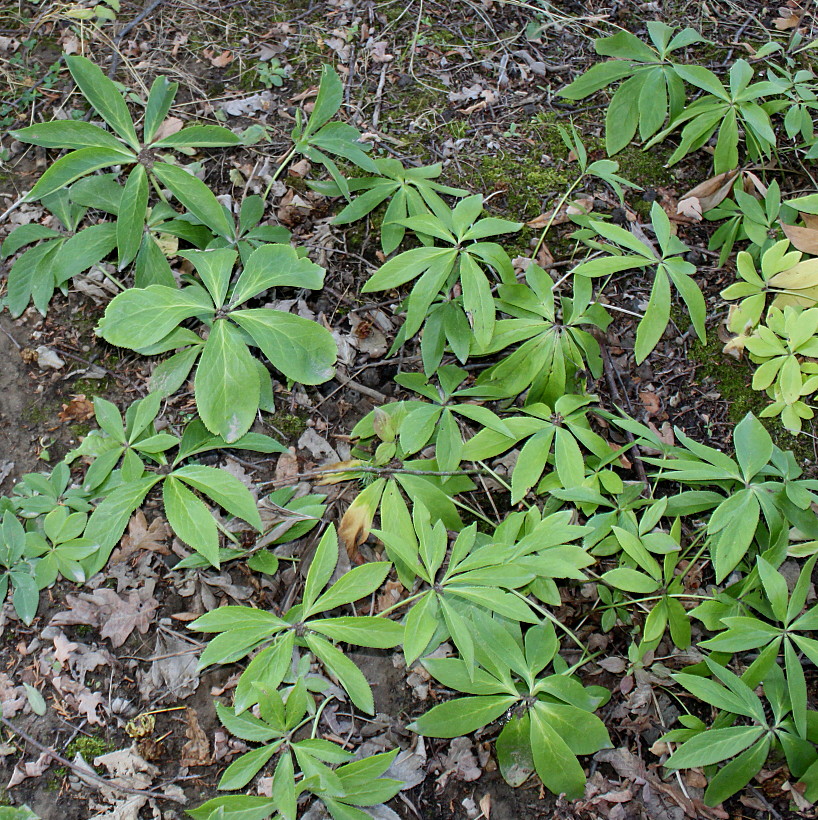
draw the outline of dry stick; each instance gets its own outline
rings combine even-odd
[[[99,776],[95,773],[81,767],[59,754],[53,749],[42,744],[22,730],[8,719],[0,714],[0,720],[8,729],[41,752],[47,754],[57,762],[69,768],[75,772],[84,780],[90,780],[104,787],[120,793],[157,798],[177,803],[184,804],[187,800],[150,790],[135,789],[118,784]]]
[[[622,397],[617,387],[613,372],[613,365],[607,347],[602,343],[600,347],[602,354],[605,376],[608,387],[614,398],[615,403],[620,406],[622,405]],[[634,462],[638,475],[645,486],[650,492],[650,484],[642,460],[641,452],[632,433],[626,429],[625,433],[631,445],[630,451],[634,457]]]
[[[116,47],[127,34],[128,34],[159,6],[165,0],[154,0],[148,6],[127,24],[114,36],[113,42]],[[113,51],[111,65],[108,71],[108,77],[112,79],[116,72],[121,58],[119,51],[115,48]]]

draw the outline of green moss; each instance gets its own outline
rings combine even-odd
[[[89,399],[103,394],[111,388],[111,381],[108,377],[101,379],[88,379],[80,378],[73,382],[72,391],[76,394],[85,394]]]
[[[278,411],[270,417],[269,422],[271,426],[282,434],[286,439],[294,439],[302,434],[306,427],[306,420],[300,416],[284,412],[285,411]]]
[[[620,164],[619,174],[628,180],[646,189],[671,184],[674,180],[672,173],[665,165],[670,154],[669,148],[659,145],[645,151],[640,146],[631,144],[612,158]]]
[[[88,434],[92,428],[88,423],[75,423],[70,425],[69,429],[73,437],[76,439],[82,438]]]
[[[703,388],[714,388],[728,402],[728,419],[736,424],[750,412],[757,417],[770,403],[765,393],[752,389],[752,380],[755,367],[745,360],[740,362],[722,353],[723,344],[711,335],[705,344],[695,341],[688,350],[688,356],[696,365],[696,378]],[[814,460],[813,450],[805,436],[795,436],[784,429],[779,418],[758,418],[767,429],[776,444],[783,450],[792,450],[798,460]]]
[[[70,742],[66,748],[66,758],[73,759],[79,752],[88,764],[92,766],[94,759],[111,751],[115,748],[112,743],[103,738],[90,736],[81,735]]]
[[[563,169],[558,166],[544,164],[542,150],[532,149],[526,152],[503,151],[491,156],[484,156],[480,158],[470,174],[455,180],[456,184],[474,191],[480,191],[487,195],[497,192],[491,202],[506,212],[508,217],[520,221],[528,221],[540,214],[545,200],[551,200],[559,196],[571,185],[575,178],[569,169]]]

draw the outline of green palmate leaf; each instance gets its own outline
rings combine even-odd
[[[435,706],[408,727],[422,736],[452,738],[467,734],[489,724],[498,718],[518,700],[514,695],[498,695],[457,698]]]
[[[205,183],[181,168],[164,163],[157,163],[152,170],[155,175],[188,210],[216,234],[229,239],[234,238],[234,225],[222,206]]]
[[[260,385],[256,364],[238,329],[222,318],[215,321],[201,355],[195,378],[195,391],[197,408],[204,424],[213,433],[221,436],[229,443],[234,442],[248,432],[254,421],[259,407]]]
[[[20,141],[49,148],[64,149],[95,148],[108,148],[131,157],[131,152],[127,150],[117,138],[100,127],[87,122],[68,120],[59,120],[50,122],[40,123],[10,132],[11,136]]]
[[[392,567],[391,562],[372,562],[352,569],[346,573],[328,590],[316,600],[314,604],[305,610],[305,618],[316,613],[331,610],[341,605],[354,602],[368,596],[380,587]]]
[[[753,776],[759,772],[768,757],[771,743],[771,738],[767,737],[743,752],[719,770],[711,779],[705,792],[704,799],[706,804],[710,806],[716,806],[746,786]]]
[[[154,81],[150,90],[145,111],[143,130],[144,139],[148,144],[152,140],[157,130],[166,117],[169,111],[178,90],[178,84],[169,82],[166,76],[159,76]]]
[[[119,151],[108,148],[99,148],[94,147],[75,150],[53,163],[43,174],[29,193],[27,199],[40,199],[69,185],[83,176],[104,167],[135,162],[137,157],[125,153],[124,149]]]
[[[338,649],[318,635],[311,633],[306,636],[306,643],[315,655],[339,681],[357,707],[368,714],[374,714],[374,700],[370,686],[360,669]]]
[[[319,86],[319,92],[305,129],[305,134],[309,135],[314,133],[329,120],[340,108],[343,98],[343,86],[337,73],[331,66],[324,64],[322,68],[322,73]]]
[[[163,497],[165,512],[168,522],[178,537],[208,560],[215,567],[219,567],[219,540],[215,521],[203,502],[198,498],[179,480],[171,476],[166,479],[163,485]]]
[[[513,789],[521,786],[535,770],[534,760],[531,746],[530,731],[530,715],[527,711],[522,717],[512,717],[504,727],[497,739],[495,746],[499,768],[504,779]]]
[[[660,269],[655,277],[648,305],[644,315],[638,326],[635,348],[635,356],[637,363],[641,363],[655,347],[667,327],[670,315],[670,287],[668,277],[664,271]]]
[[[356,616],[354,617],[341,617],[322,619],[314,619],[309,622],[309,628],[337,642],[342,642],[360,646],[385,649],[394,647],[402,641],[404,634],[404,628],[399,624],[384,618],[372,616]]]
[[[99,552],[85,562],[88,577],[99,571],[106,563],[114,546],[118,543],[134,510],[138,508],[151,488],[160,480],[160,476],[148,476],[121,486],[112,491],[96,508],[89,518],[84,537],[99,544]]]
[[[126,103],[114,84],[96,65],[86,58],[78,55],[66,57],[66,62],[75,81],[85,97],[108,124],[135,150],[139,150],[139,142]]]
[[[237,251],[231,249],[219,248],[202,251],[197,250],[181,252],[180,256],[190,261],[196,269],[217,308],[223,308],[234,265],[238,257]]]
[[[186,812],[196,820],[265,820],[278,810],[278,804],[276,800],[270,798],[239,795],[225,795],[210,800],[193,810]]]
[[[148,181],[144,166],[136,165],[130,174],[123,190],[116,227],[116,235],[119,259],[118,264],[120,271],[135,258],[142,240],[145,216],[148,200]]]
[[[260,747],[242,755],[231,763],[225,771],[220,780],[218,786],[219,790],[237,790],[243,788],[273,756],[279,747],[280,742]]]
[[[166,336],[184,319],[213,312],[213,304],[202,289],[196,286],[189,286],[180,290],[159,285],[152,285],[143,289],[129,289],[117,295],[108,306],[96,332],[111,344],[132,349],[144,348],[157,342]]]
[[[552,727],[548,719],[540,711],[536,703],[534,708],[530,711],[530,740],[535,768],[544,785],[555,794],[564,794],[570,799],[580,798],[584,792],[585,774],[576,757],[564,740]]]
[[[319,289],[323,286],[325,270],[306,258],[300,258],[290,245],[280,244],[272,244],[259,247],[249,257],[231,295],[230,305],[235,308],[249,299],[272,287],[289,287]]]
[[[153,143],[153,147],[160,148],[209,147],[227,147],[241,144],[240,138],[226,127],[213,125],[190,125],[175,133]]]
[[[326,329],[314,322],[299,316],[272,309],[237,310],[229,316],[249,334],[271,363],[292,381],[304,384],[319,384],[333,377],[337,349],[331,334]]]
[[[665,764],[668,768],[679,769],[710,765],[739,754],[762,736],[765,730],[759,726],[739,726],[717,729],[710,729],[695,736],[678,747]]]
[[[306,610],[310,610],[321,592],[330,579],[338,561],[338,541],[335,527],[331,524],[320,540],[307,573],[302,601]]]
[[[242,482],[227,471],[198,464],[189,464],[174,471],[173,475],[206,495],[230,513],[246,521],[259,531],[263,529],[261,518],[252,495]]]
[[[69,279],[83,272],[103,259],[112,251],[116,243],[116,225],[109,223],[103,223],[87,227],[65,241],[60,245],[54,258],[52,275],[57,285],[62,286]],[[36,287],[34,291],[36,304]]]

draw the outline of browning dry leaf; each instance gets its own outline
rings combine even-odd
[[[86,398],[85,394],[77,394],[72,397],[70,402],[66,404],[62,404],[62,410],[58,413],[59,421],[84,422],[90,419],[94,416],[94,408],[93,403]]]
[[[153,551],[164,555],[171,554],[167,545],[167,540],[171,535],[171,531],[164,519],[159,516],[155,517],[149,525],[143,512],[140,508],[132,517],[129,523],[128,532],[120,541],[120,547],[115,550],[111,557],[111,563],[123,562],[136,552],[142,550]]]
[[[197,713],[190,707],[185,709],[184,716],[187,726],[184,733],[188,739],[182,748],[180,762],[182,766],[190,767],[195,766],[206,766],[213,763],[207,738],[199,723]]]
[[[805,227],[780,223],[785,236],[789,239],[791,243],[797,250],[814,255],[818,255],[818,228],[814,227]]]
[[[680,198],[676,210],[677,214],[687,217],[695,221],[701,221],[703,213],[713,208],[724,200],[729,194],[735,179],[739,171],[735,169],[706,180],[691,189]]]
[[[51,620],[50,625],[57,626],[76,624],[85,624],[100,628],[100,633],[103,638],[109,638],[113,647],[120,647],[136,628],[143,634],[147,632],[159,603],[151,595],[151,591],[146,588],[129,592],[127,597],[121,596],[110,588],[98,588],[92,594],[66,595],[66,602],[71,610],[57,613]]]

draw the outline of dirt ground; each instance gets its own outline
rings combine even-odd
[[[722,65],[746,40],[765,39],[776,11],[754,2],[558,2],[553,4],[417,0],[293,0],[289,2],[169,0],[157,4],[114,45],[110,38],[143,11],[137,3],[124,1],[115,23],[96,35],[65,16],[62,3],[21,1],[0,11],[0,55],[8,86],[0,95],[0,130],[62,115],[80,104],[67,73],[49,69],[57,55],[82,48],[107,70],[115,45],[123,55],[116,79],[137,90],[162,73],[181,83],[176,113],[243,128],[257,122],[272,128],[272,142],[251,148],[201,152],[210,187],[234,198],[263,189],[276,159],[285,148],[299,94],[317,83],[321,63],[333,63],[345,82],[344,117],[374,139],[381,156],[396,156],[409,165],[443,162],[443,182],[485,194],[491,213],[526,223],[547,212],[576,173],[555,127],[573,120],[595,159],[602,157],[603,104],[567,105],[554,94],[595,60],[591,40],[612,23],[642,34],[647,18],[696,27],[712,40],[712,66]],[[135,551],[83,587],[62,582],[49,590],[34,625],[24,628],[8,605],[0,616],[0,693],[4,714],[36,741],[74,762],[135,746],[152,768],[146,782],[157,793],[170,788],[185,803],[148,799],[136,809],[124,796],[110,797],[6,730],[0,738],[0,786],[0,804],[27,804],[44,820],[175,818],[216,794],[217,778],[242,745],[220,730],[213,699],[229,697],[239,666],[198,675],[193,668],[201,646],[184,623],[222,601],[279,607],[297,575],[262,579],[236,564],[215,573],[174,571],[173,547]],[[422,749],[406,726],[441,694],[416,669],[410,676],[393,653],[372,651],[359,661],[374,686],[377,716],[366,721],[344,703],[327,710],[326,732],[373,751],[398,746],[415,753],[414,784],[389,804],[399,817],[425,820],[571,818],[779,818],[796,816],[776,788],[780,772],[772,768],[763,788],[746,789],[720,812],[702,807],[702,784],[691,774],[665,780],[651,746],[678,714],[670,698],[648,699],[655,670],[635,681],[590,664],[589,681],[610,686],[615,694],[604,715],[616,748],[589,761],[589,796],[573,804],[560,802],[532,783],[513,790],[502,781],[491,753],[492,731],[461,744],[427,739]],[[293,447],[295,475],[330,460],[320,441],[340,455],[354,422],[378,404],[401,396],[391,377],[420,361],[414,344],[390,360],[383,354],[397,329],[396,300],[359,297],[361,285],[381,260],[377,237],[380,215],[349,227],[329,224],[340,205],[310,191],[300,177],[286,176],[273,189],[271,219],[285,224],[328,272],[324,292],[309,296],[306,304],[345,340],[354,339],[336,379],[318,388],[280,396],[279,411],[261,429]],[[7,493],[22,474],[54,466],[93,426],[84,401],[99,394],[122,406],[145,393],[149,370],[139,358],[103,344],[92,332],[105,302],[88,288],[56,296],[45,319],[32,308],[16,321],[0,314],[0,491]],[[654,353],[638,368],[633,361],[634,324],[620,316],[608,335],[610,369],[593,387],[606,407],[618,406],[660,430],[677,426],[699,441],[724,447],[738,418],[760,406],[747,366],[722,356],[719,329],[726,311],[717,294],[733,277],[707,248],[708,227],[680,226],[680,235],[692,250],[708,303],[708,345],[698,343],[679,312]],[[586,191],[600,212],[644,218],[652,200],[673,201],[708,174],[696,157],[668,171],[661,152],[647,156],[632,146],[621,156],[621,173],[644,190],[629,192],[625,209],[601,186]],[[101,635],[101,625],[66,618],[82,595],[112,593],[144,616],[118,647]],[[0,210],[12,206],[42,170],[46,153],[2,137]],[[578,594],[556,613],[612,654],[628,645],[625,632],[602,634]],[[279,479],[284,462],[241,454],[228,467],[258,483]],[[556,226],[540,259],[557,267],[571,257],[570,225]],[[311,489],[327,495],[328,515],[336,520],[354,496],[354,488],[340,485]],[[650,282],[631,278],[619,294],[625,308],[646,300]],[[25,704],[24,682],[44,693],[49,710],[40,718]],[[528,226],[512,240],[516,257],[530,255],[538,232]],[[158,709],[152,730],[140,738],[131,723],[135,715]],[[193,407],[191,392],[174,396],[168,411],[179,420]],[[145,523],[162,542],[158,507],[148,505]],[[813,438],[797,452],[810,470],[817,459]],[[309,556],[315,541],[309,535],[292,546],[292,556]],[[26,204],[0,225],[0,239],[26,214]],[[275,59],[285,75],[280,86],[265,84]],[[385,339],[382,347],[357,344],[372,328]],[[489,508],[488,498],[477,493],[474,503]]]

